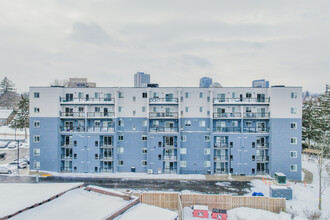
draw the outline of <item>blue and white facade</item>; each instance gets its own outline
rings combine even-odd
[[[73,88],[51,87],[30,87],[30,153],[31,169],[61,172],[98,173],[103,172],[127,172],[195,174],[203,173],[218,174],[231,173],[241,175],[274,174],[274,172],[284,172],[289,179],[301,180],[301,159],[302,87],[240,88],[192,88],[188,87],[132,88]]]

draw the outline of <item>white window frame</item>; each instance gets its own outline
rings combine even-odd
[[[34,98],[40,98],[40,93],[38,92],[34,92]]]
[[[210,155],[210,148],[204,148],[204,155]]]
[[[122,92],[118,92],[118,98],[124,98],[124,93]]]
[[[290,151],[290,158],[297,158],[297,151]],[[294,155],[291,154],[294,153]]]
[[[180,167],[187,167],[187,162],[185,161],[180,161]]]
[[[297,108],[293,107],[291,107],[291,114],[297,114]]]
[[[290,172],[297,172],[298,171],[298,167],[297,164],[290,164]],[[296,167],[294,168],[296,169],[292,169],[292,166]]]
[[[291,99],[296,99],[297,97],[297,92],[291,92]]]
[[[33,142],[36,143],[40,143],[40,135],[34,135],[33,138]],[[39,140],[36,140],[37,139]]]
[[[34,161],[33,164],[33,169],[40,169],[40,162],[38,161]]]
[[[147,148],[142,148],[141,151],[142,154],[147,154]]]
[[[117,165],[119,166],[123,166],[124,165],[124,161],[122,160],[118,160]]]
[[[148,166],[147,165],[147,160],[142,160],[141,162],[141,166],[144,167]],[[144,165],[144,163],[145,163],[145,164]]]
[[[33,123],[33,127],[36,128],[40,128],[40,121],[34,121]]]
[[[146,120],[143,121],[143,126],[146,127],[147,127],[148,121]]]
[[[118,141],[124,141],[124,136],[122,135],[118,135]],[[123,138],[120,138],[121,137]]]
[[[142,106],[142,112],[146,112],[146,106]]]
[[[200,110],[198,110],[202,113],[204,110],[205,109],[201,106],[200,105]]]
[[[187,153],[187,148],[180,148],[180,154],[182,155],[186,155]]]
[[[185,112],[189,112],[189,107],[187,105],[185,108]]]
[[[40,156],[40,148],[34,148],[33,151],[33,156]]]
[[[124,120],[120,119],[118,121],[118,125],[119,127],[123,127],[124,125]]]
[[[211,140],[210,135],[205,135],[204,138],[204,142],[210,142]]]
[[[199,123],[199,127],[205,127],[206,125],[206,124],[205,120],[200,120]]]
[[[185,92],[185,98],[190,98],[191,97],[191,93],[189,92]]]
[[[210,167],[211,163],[210,165],[210,161],[204,161],[204,167]]]
[[[147,135],[142,135],[141,138],[142,141],[147,141]]]
[[[38,107],[34,107],[34,113],[40,113],[40,108]]]
[[[297,137],[290,137],[290,144],[292,144],[296,145],[298,141],[297,142]],[[292,140],[295,140],[293,143]]]
[[[185,127],[191,127],[191,120],[185,120]]]
[[[123,112],[123,107],[122,106],[118,106],[118,112]]]
[[[204,93],[202,92],[200,92],[199,97],[202,98],[204,97]]]
[[[290,129],[297,129],[297,123],[295,122],[291,122],[290,125]],[[294,128],[292,128],[292,125],[294,125]]]
[[[181,142],[186,142],[187,140],[187,136],[185,135],[181,135]]]
[[[124,154],[124,147],[118,147],[117,150],[117,154]]]

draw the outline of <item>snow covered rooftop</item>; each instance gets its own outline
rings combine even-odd
[[[13,111],[12,109],[0,109],[0,119],[7,119]]]
[[[208,206],[200,205],[194,205],[193,208],[195,210],[203,210],[208,211]]]

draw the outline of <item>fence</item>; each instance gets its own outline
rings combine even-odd
[[[210,211],[214,208],[220,209],[224,209],[228,210],[239,207],[246,207],[265,210],[273,212],[278,213],[285,210],[286,204],[286,200],[283,198],[254,197],[235,196],[227,195],[218,195],[196,194],[167,193],[136,193],[135,195],[139,197],[141,202],[143,203],[160,207],[181,212],[182,208],[183,207],[195,205],[207,205]]]

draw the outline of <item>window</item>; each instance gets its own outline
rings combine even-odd
[[[233,126],[231,127],[238,127],[238,121],[232,121],[231,125]]]
[[[147,141],[147,135],[142,135],[141,139],[142,137],[142,141]]]
[[[100,112],[101,110],[101,108],[99,107],[95,107],[95,112]]]
[[[74,143],[74,146],[77,146],[77,141],[72,142]]]
[[[95,92],[94,95],[95,99],[99,99],[100,97],[100,93],[99,92]]]
[[[99,120],[95,120],[94,123],[95,128],[96,127],[100,127],[101,123],[101,121]]]
[[[122,147],[118,147],[117,150],[118,155],[119,154],[123,154],[124,152],[124,148]]]
[[[119,127],[124,126],[124,121],[121,119],[119,119],[118,122],[118,126],[121,126]]]
[[[98,154],[95,154],[95,160],[98,160]]]
[[[33,149],[33,156],[40,156],[40,149]]]
[[[291,108],[291,114],[297,114],[297,108]]]
[[[78,98],[81,99],[83,98],[84,93],[83,92],[79,92],[78,94]]]
[[[40,121],[34,121],[33,126],[33,127],[38,128],[40,127]]]
[[[146,107],[144,105],[142,108],[142,112],[146,112]]]
[[[40,142],[40,136],[38,135],[34,136],[33,137],[33,141],[36,142]]]
[[[95,141],[95,147],[98,147],[98,141]]]
[[[186,106],[185,108],[185,112],[189,112],[189,107]]]
[[[297,129],[297,123],[293,122],[294,123],[290,123],[290,128],[293,129]]]
[[[204,155],[209,155],[210,153],[210,148],[204,148]]]
[[[205,120],[201,120],[200,122],[199,120],[199,126],[201,127],[205,127]]]
[[[35,113],[39,113],[40,112],[40,108],[36,107],[34,107],[34,111]]]
[[[200,92],[199,97],[202,98],[203,98],[204,94],[205,93]]]
[[[206,142],[210,142],[210,137],[211,136],[207,135],[205,136],[204,137],[204,141]]]
[[[146,160],[142,160],[141,163],[142,168],[143,167],[147,166],[147,161]]]
[[[142,98],[147,98],[147,92],[143,92],[142,94]]]
[[[120,92],[118,94],[118,98],[124,98],[124,93]]]
[[[210,111],[207,111],[207,115],[210,116]]]
[[[187,149],[185,148],[180,148],[180,154],[184,154],[185,155],[187,151]]]
[[[182,135],[181,138],[181,142],[186,142],[187,140],[186,135]]]
[[[119,135],[118,138],[119,141],[123,141],[124,140],[124,136],[123,135]]]
[[[161,160],[162,156],[161,154],[158,154],[158,160]]]
[[[210,97],[208,96],[207,98],[207,102],[210,102]]]
[[[186,167],[186,161],[180,161],[180,167]]]
[[[252,161],[255,161],[255,155],[252,155]]]
[[[297,164],[290,164],[290,171],[293,172],[297,172]]]
[[[297,158],[297,151],[290,151],[290,158]]]
[[[84,112],[84,107],[79,107],[78,110],[78,112]]]
[[[252,98],[252,94],[250,93],[246,93],[246,98]]]
[[[36,169],[40,169],[40,162],[33,162],[33,168]]]
[[[149,121],[145,120],[142,122],[144,127],[147,127],[148,122]]]
[[[297,97],[297,92],[291,92],[291,97],[292,99],[296,99]]]
[[[74,159],[77,159],[77,155],[76,152],[73,156]]]
[[[290,139],[290,143],[293,144],[297,144],[297,138],[295,137],[291,137]]]
[[[246,121],[245,123],[245,127],[251,127],[252,126],[252,122],[250,121]]]
[[[191,126],[191,122],[192,121],[189,120],[185,121],[185,125],[186,127],[190,127]]]
[[[118,112],[122,112],[123,111],[123,107],[121,106],[118,107]]]
[[[39,98],[40,96],[39,92],[34,92],[34,98]]]
[[[136,100],[136,97],[134,95],[133,97],[133,102],[137,101]]]
[[[190,92],[186,92],[185,94],[185,98],[190,98],[191,94],[190,96]]]
[[[147,148],[142,148],[141,150],[142,154],[147,154]]]
[[[136,114],[136,111],[134,109],[133,111],[133,116],[137,115]]]
[[[124,161],[122,160],[118,160],[118,166],[123,166],[124,165]]]
[[[203,112],[203,107],[200,107],[200,112]]]
[[[204,161],[204,167],[210,167],[210,161]]]

